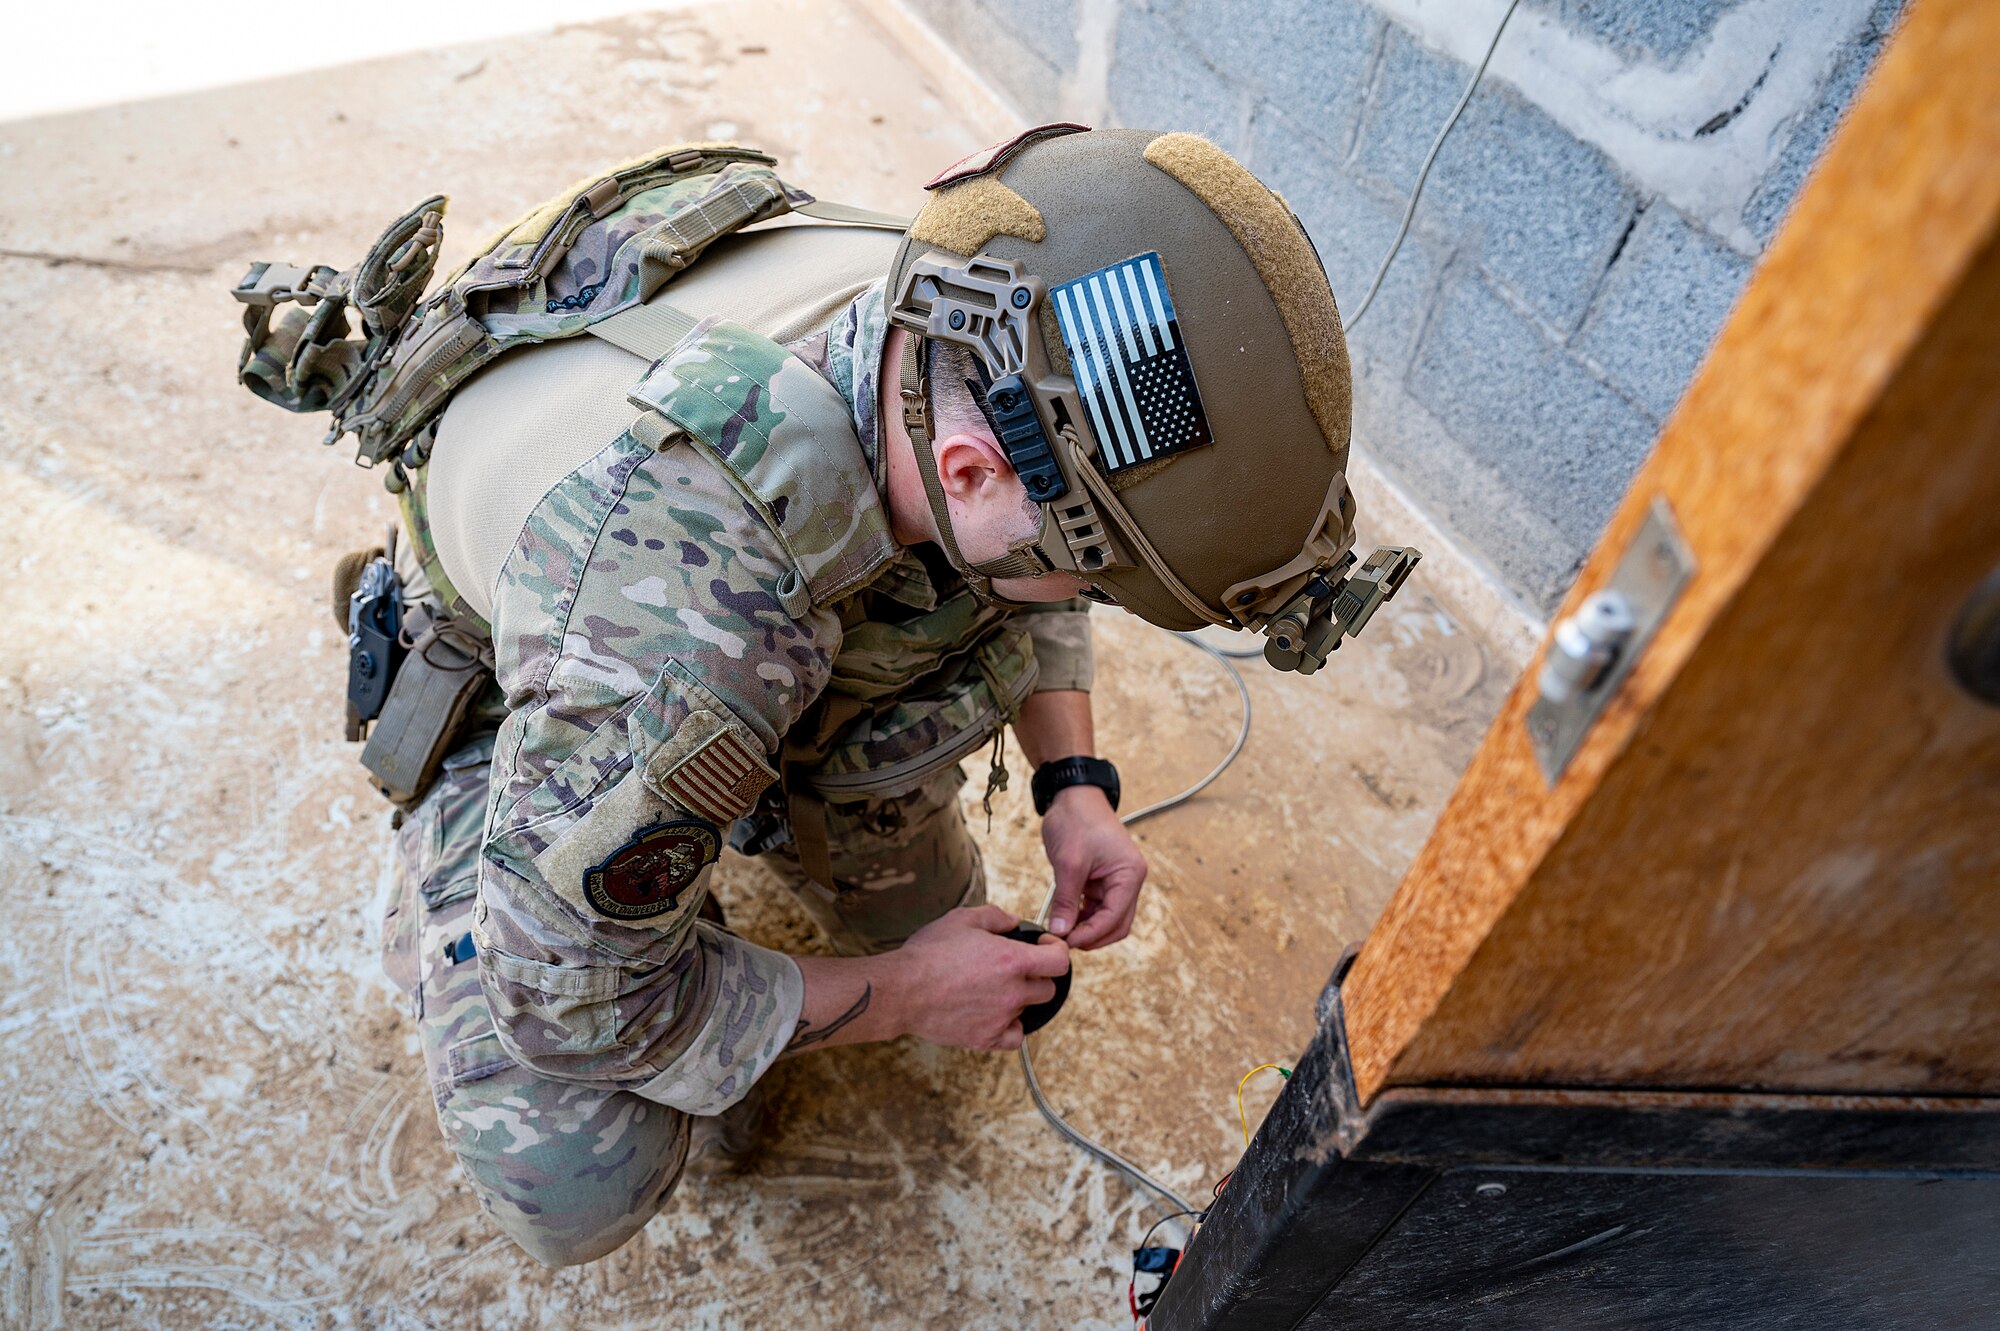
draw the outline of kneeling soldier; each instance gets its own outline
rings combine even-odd
[[[1129,931],[1147,866],[1117,818],[1117,773],[1092,753],[1088,601],[1112,602],[1173,630],[1216,624],[1266,631],[1274,665],[1311,671],[1399,585],[1415,555],[1382,551],[1351,576],[1354,507],[1345,481],[1350,381],[1339,317],[1309,240],[1283,202],[1222,151],[1192,135],[1038,128],[949,168],[907,230],[786,185],[761,153],[714,145],[677,149],[619,169],[540,208],[426,298],[444,200],[413,210],[351,271],[258,265],[246,279],[245,384],[291,410],[329,410],[404,501],[402,557],[343,563],[341,594],[351,633],[350,734],[374,725],[363,759],[400,810],[385,962],[412,998],[444,1136],[502,1229],[543,1263],[576,1264],[613,1251],[648,1221],[684,1172],[694,1123],[724,1151],[762,1073],[789,1051],[907,1035],[971,1049],[1017,1047],[1022,1007],[1050,999],[1071,951],[1115,943]],[[980,858],[959,809],[960,761],[994,743],[1010,723],[1036,770],[1034,798],[1058,888],[1047,937],[1032,945],[1004,938],[1015,917],[986,904]],[[707,899],[712,864],[727,843],[774,864],[841,955],[786,957],[732,934]]]

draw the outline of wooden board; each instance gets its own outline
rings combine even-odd
[[[1391,1083],[1764,1088],[1830,1092],[2000,1093],[2000,712],[1959,690],[1943,663],[1947,627],[1971,589],[2000,563],[2000,133],[2000,6],[1978,0],[1918,0],[1575,586],[1565,613],[1604,582],[1655,496],[1666,496],[1699,563],[1695,578],[1555,791],[1546,790],[1523,729],[1535,671],[1517,688],[1346,981],[1345,994],[1358,1088],[1365,1101]]]

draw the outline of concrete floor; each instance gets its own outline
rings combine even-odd
[[[0,697],[0,1267],[0,1323],[45,1327],[1122,1327],[1128,1254],[1154,1210],[1043,1127],[1011,1059],[900,1044],[828,1051],[778,1069],[779,1135],[750,1177],[688,1184],[637,1241],[593,1267],[549,1273],[496,1237],[438,1140],[407,1021],[373,961],[386,815],[338,734],[343,656],[323,599],[333,558],[377,534],[392,510],[376,479],[317,446],[319,423],[286,417],[234,387],[238,311],[225,290],[253,257],[352,262],[387,219],[433,190],[453,194],[447,258],[585,170],[676,139],[731,136],[778,151],[793,179],[853,203],[909,210],[919,182],[979,141],[860,11],[802,0],[753,0],[392,59],[261,84],[0,126]],[[1074,1120],[1195,1196],[1231,1167],[1242,1141],[1231,1096],[1244,1069],[1297,1053],[1333,959],[1368,926],[1416,849],[1509,681],[1501,659],[1424,590],[1423,577],[1319,678],[1251,673],[1258,725],[1243,758],[1206,797],[1143,828],[1153,880],[1133,939],[1081,962],[1071,1007],[1037,1045],[1046,1085]],[[1099,616],[1101,745],[1125,770],[1131,807],[1182,787],[1225,751],[1236,724],[1235,694],[1213,660],[1133,620]],[[1020,771],[986,841],[997,899],[1030,911],[1045,879]],[[720,882],[733,919],[775,946],[820,946],[753,862],[730,860]],[[1276,1090],[1253,1086],[1253,1116]]]

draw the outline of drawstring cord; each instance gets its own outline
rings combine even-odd
[[[1010,775],[1004,760],[1006,735],[1009,726],[1014,722],[1017,710],[1011,693],[1004,688],[982,653],[974,656],[973,663],[995,699],[1001,714],[990,753],[986,788],[982,797],[982,805],[987,821],[987,830],[990,835],[993,812],[992,803],[994,795],[1008,790]]]

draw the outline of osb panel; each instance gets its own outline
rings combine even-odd
[[[1945,1093],[2000,1090],[2000,1031],[1979,1015],[2000,987],[2000,714],[1955,690],[1941,665],[1945,627],[1970,588],[2000,560],[2000,397],[1989,317],[2000,288],[1994,248],[2000,161],[2000,9],[1936,0],[1915,7],[1576,586],[1570,606],[1603,584],[1655,495],[1668,497],[1700,564],[1694,582],[1555,792],[1546,791],[1521,728],[1533,685],[1518,687],[1356,965],[1345,991],[1362,1095],[1393,1083],[1488,1081]]]

